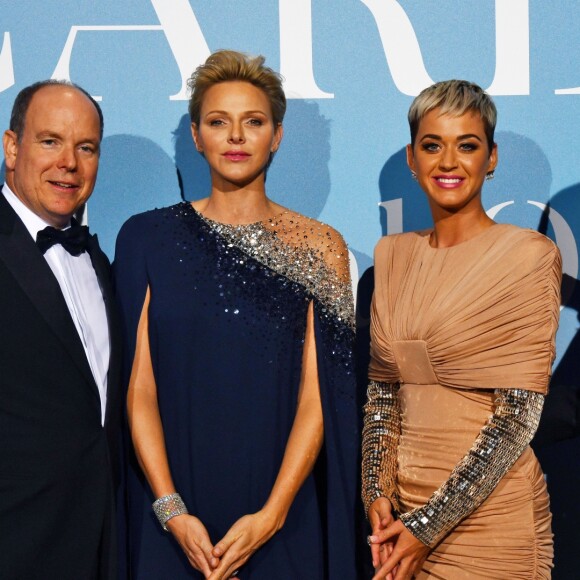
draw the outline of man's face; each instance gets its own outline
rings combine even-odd
[[[100,140],[100,123],[97,111],[89,99],[74,87],[50,85],[40,89],[32,98],[26,116],[22,136],[9,130],[5,132],[3,140],[6,169],[6,182],[18,198],[30,209],[48,223],[59,228],[66,226],[74,213],[91,196],[96,180],[98,167]]]

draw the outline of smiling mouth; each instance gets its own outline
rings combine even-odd
[[[447,184],[457,184],[461,182],[463,180],[460,178],[443,178],[439,177],[441,178],[436,178],[436,181],[440,183]]]
[[[50,181],[51,184],[57,187],[65,189],[78,189],[79,185],[67,183],[63,182],[55,181]]]

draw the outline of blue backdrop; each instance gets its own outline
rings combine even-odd
[[[43,78],[70,78],[101,99],[106,122],[98,184],[88,206],[88,220],[112,258],[116,233],[130,214],[206,195],[210,179],[204,163],[192,146],[187,115],[185,81],[195,66],[216,48],[231,48],[267,56],[267,63],[284,74],[289,101],[284,142],[268,175],[268,194],[278,202],[335,226],[343,233],[352,251],[356,279],[372,265],[372,250],[380,235],[426,227],[431,223],[427,204],[405,165],[404,147],[408,140],[406,113],[413,96],[433,81],[454,78],[472,79],[493,94],[499,111],[497,139],[500,159],[495,180],[484,187],[484,204],[494,219],[540,229],[560,244],[564,259],[564,303],[557,343],[558,356],[552,388],[536,448],[548,478],[555,518],[557,578],[578,577],[575,554],[580,538],[577,524],[580,514],[575,491],[580,488],[580,447],[578,414],[579,372],[577,336],[579,306],[577,241],[580,237],[580,157],[575,143],[580,132],[580,12],[577,0],[327,0],[258,0],[209,2],[202,0],[18,0],[0,0],[0,125],[6,128],[13,99],[22,87]],[[359,295],[359,319],[364,337],[368,296],[367,275]]]

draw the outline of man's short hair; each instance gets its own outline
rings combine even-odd
[[[32,99],[35,94],[44,87],[51,86],[60,86],[71,87],[83,93],[93,104],[99,116],[100,130],[100,138],[102,141],[104,128],[104,120],[101,108],[97,101],[83,88],[76,84],[66,80],[49,79],[34,83],[22,89],[18,94],[14,102],[11,114],[9,128],[12,131],[18,136],[18,141],[21,141],[24,130],[26,115]]]

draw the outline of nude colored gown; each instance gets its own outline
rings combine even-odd
[[[401,432],[397,455],[398,468],[395,480],[402,513],[424,505],[436,489],[444,483],[459,460],[467,453],[494,409],[494,388],[523,389],[546,393],[554,354],[554,339],[559,313],[560,256],[555,244],[537,232],[498,223],[466,242],[446,249],[431,248],[427,231],[384,237],[377,246],[375,258],[375,291],[372,314],[370,379],[389,383],[400,382]],[[543,474],[529,445],[487,499],[451,531],[431,553],[417,578],[463,579],[467,578],[520,579],[550,578],[553,554],[549,501]]]

